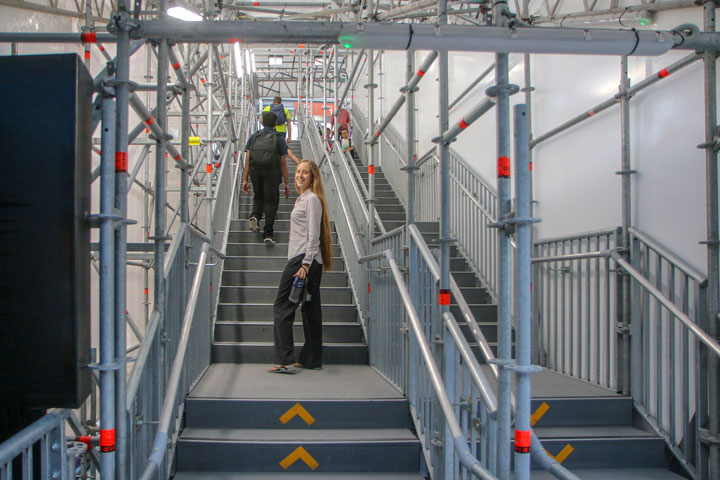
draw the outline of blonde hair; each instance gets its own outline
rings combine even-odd
[[[320,237],[320,249],[323,261],[323,271],[330,271],[333,261],[332,244],[332,240],[327,212],[325,194],[321,176],[318,165],[313,160],[307,159],[303,159],[298,163],[297,167],[304,163],[309,165],[312,177],[312,181],[310,189],[319,199],[321,203],[322,211]],[[302,193],[296,185],[295,188],[300,195]]]

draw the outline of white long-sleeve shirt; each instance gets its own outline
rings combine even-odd
[[[288,252],[288,259],[291,259],[299,255],[304,254],[303,264],[311,265],[313,260],[323,265],[323,259],[320,250],[320,236],[322,217],[322,205],[320,199],[309,189],[297,198],[291,214],[289,243]]]

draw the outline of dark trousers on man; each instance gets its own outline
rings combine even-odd
[[[281,180],[281,176],[273,170],[262,170],[251,168],[250,175],[254,193],[251,217],[255,217],[259,222],[264,212],[265,220],[263,231],[263,238],[272,237],[274,232],[274,224],[277,212],[279,201],[279,187]]]
[[[282,274],[274,307],[275,324],[274,329],[274,356],[276,365],[290,365],[297,361],[307,368],[320,368],[322,364],[322,314],[320,292],[320,288],[322,273],[322,265],[315,261],[311,265],[305,280],[306,286],[301,308],[305,341],[304,345],[296,361],[294,350],[293,325],[295,314],[298,304],[290,302],[288,298],[294,281],[294,275],[301,266],[304,255],[299,255],[288,262]],[[310,300],[305,299],[310,295]]]

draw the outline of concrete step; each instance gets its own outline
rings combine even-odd
[[[273,303],[220,303],[218,307],[217,321],[270,320],[274,319]],[[353,322],[357,321],[357,310],[355,306],[346,304],[340,305],[333,305],[324,303],[322,307],[323,317],[324,321],[343,322]],[[296,319],[300,318],[299,308],[296,314]]]
[[[221,287],[220,298],[220,303],[273,303],[277,295],[277,288],[262,286],[254,286],[225,286]],[[353,301],[352,292],[350,287],[331,287],[321,286],[320,294],[323,302],[331,304],[345,304],[352,305]]]
[[[269,251],[268,247],[260,238],[257,242],[251,243],[228,243],[226,253],[229,256],[257,256],[266,255]],[[273,244],[271,253],[275,256],[283,256],[287,257],[288,249],[288,243],[278,243],[274,245]],[[341,250],[339,245],[336,244],[332,246],[333,252],[333,256],[338,258],[342,255]]]
[[[230,230],[228,242],[231,243],[251,243],[262,242],[262,231],[258,232],[250,232],[247,221],[245,219],[244,224],[240,223],[240,228],[232,229]],[[283,243],[287,244],[289,241],[289,231],[285,231],[275,228],[273,238],[279,243]],[[333,244],[337,244],[338,242],[336,232],[331,232],[331,236]]]
[[[287,257],[278,252],[276,256],[228,256],[225,260],[224,267],[233,270],[273,270],[282,271],[286,265],[288,261]],[[344,259],[341,257],[334,257],[331,271],[344,271]],[[276,253],[273,251],[274,245],[265,245],[269,252]]]
[[[676,474],[664,468],[608,468],[596,469],[576,468],[571,471],[580,478],[584,480],[679,480],[687,478]],[[554,480],[556,477],[550,472],[535,470],[532,474],[532,480]]]
[[[550,427],[599,426],[633,426],[633,407],[631,397],[592,397],[558,398],[551,397],[539,398],[533,398],[531,408],[533,412],[540,410],[544,412],[535,424],[537,428]]]
[[[280,271],[235,270],[224,269],[222,276],[222,286],[242,286],[246,285],[259,286],[265,286],[277,288],[279,284],[281,275]],[[348,286],[348,278],[346,272],[331,272],[323,272],[321,285],[324,287],[344,287]]]
[[[274,360],[274,347],[273,342],[213,342],[211,357],[211,362],[222,363],[263,363],[272,364]],[[364,365],[368,363],[368,349],[364,343],[323,343],[323,364],[349,364]],[[302,343],[295,341],[295,347],[298,354],[302,348]]]
[[[268,342],[273,340],[274,330],[274,322],[270,320],[257,321],[250,320],[246,321],[236,322],[217,321],[215,327],[215,340],[219,342]],[[362,343],[364,339],[362,328],[358,322],[323,322],[322,328],[323,334],[323,339],[329,343]],[[301,322],[297,322],[293,327],[294,338],[299,342],[304,342],[304,336]]]
[[[553,455],[557,455],[569,445],[572,450],[563,462],[563,466],[570,469],[577,468],[615,468],[668,467],[664,440],[654,434],[629,426],[582,426],[580,427],[534,427],[535,432],[542,441],[545,449]]]
[[[212,468],[218,471],[308,472],[312,469],[300,459],[285,469],[279,464],[300,446],[318,463],[313,472],[360,472],[393,471],[399,472],[418,471],[420,463],[420,443],[408,429],[310,429],[284,430],[262,429],[212,429],[186,428],[178,439],[177,448],[177,470],[200,470]]]
[[[409,428],[408,402],[404,399],[391,399],[385,398],[336,400],[330,399],[242,399],[195,398],[190,397],[186,401],[186,427],[197,428],[255,429],[261,428],[285,430],[292,429],[342,429]],[[312,417],[310,425],[299,415],[288,420],[279,418],[298,404]]]
[[[306,480],[310,479],[325,480],[371,480],[426,480],[426,478],[418,473],[411,473],[375,472],[365,473],[343,472],[321,473],[293,473],[283,472],[282,477],[283,480]],[[173,479],[177,480],[278,480],[278,473],[259,473],[211,472],[178,472]],[[649,479],[653,477],[646,477]]]

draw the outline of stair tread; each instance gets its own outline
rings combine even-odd
[[[418,473],[369,472],[367,473],[354,473],[338,472],[322,473],[318,472],[304,473],[298,473],[282,472],[282,479],[287,480],[318,479],[334,479],[357,480],[373,479],[376,480],[422,480],[426,478]],[[247,472],[249,473],[226,472],[179,472],[174,476],[175,480],[277,480],[278,476],[278,472],[261,473]]]
[[[271,342],[261,342],[257,341],[241,342],[219,341],[213,341],[213,345],[222,345],[226,346],[228,345],[249,346],[270,347],[274,347],[274,343],[270,341]],[[357,342],[323,342],[323,346],[332,346],[345,347],[360,346],[364,347],[367,346],[363,343]],[[302,342],[296,342],[295,345],[296,348],[302,348],[303,344]]]
[[[589,438],[611,438],[615,439],[622,438],[656,438],[661,439],[653,432],[649,432],[630,426],[588,426],[566,427],[535,427],[534,430],[540,439],[569,438],[574,438],[578,439]]]
[[[242,429],[186,427],[180,437],[179,441],[223,441],[251,443],[265,442],[270,443],[296,443],[300,442],[304,445],[308,444],[331,443],[339,442],[348,443],[393,442],[418,442],[417,438],[407,428],[369,428],[347,429],[314,429],[310,428],[288,429]]]
[[[683,477],[663,468],[604,468],[600,469],[572,469],[572,473],[585,480],[670,480],[683,479]],[[556,478],[550,472],[535,470],[532,473],[533,480],[550,480]]]
[[[324,365],[322,370],[303,370],[294,375],[268,374],[269,365],[258,363],[212,363],[188,398],[272,399],[279,399],[300,401],[312,399],[333,400],[404,399],[402,394],[368,365],[348,365],[334,364]]]

